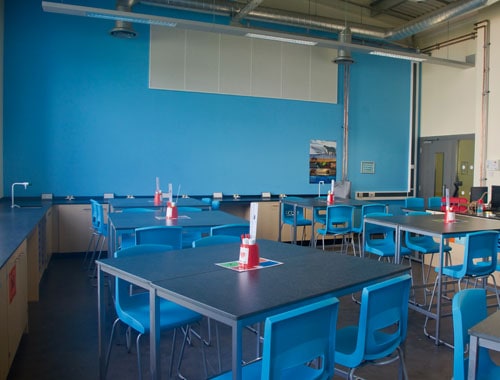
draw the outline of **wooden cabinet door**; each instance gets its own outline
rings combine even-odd
[[[8,335],[7,316],[8,294],[8,287],[6,266],[0,268],[0,380],[3,380],[7,378],[9,367],[9,363],[8,356],[9,352],[8,345]]]
[[[86,252],[91,233],[91,208],[90,204],[78,204],[76,205],[58,205],[59,239],[59,252],[65,253],[70,252]]]
[[[11,365],[23,334],[26,331],[28,318],[27,283],[27,245],[25,240],[15,252],[6,264],[7,288],[7,315],[8,337],[8,355],[9,367]]]

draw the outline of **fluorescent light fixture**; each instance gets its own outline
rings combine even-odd
[[[110,20],[119,21],[129,22],[163,26],[170,27],[175,27],[178,23],[156,19],[146,18],[140,18],[132,16],[120,16],[109,14],[94,12],[86,12],[86,16],[90,17]]]
[[[401,59],[413,61],[420,62],[426,61],[426,58],[413,56],[411,55],[407,55],[395,53],[378,51],[370,51],[370,55],[375,55],[393,58],[397,59]]]
[[[292,38],[283,37],[270,35],[261,34],[253,33],[247,33],[244,35],[248,37],[255,38],[269,40],[282,42],[298,44],[304,45],[313,46],[317,45],[317,42],[313,41],[296,39]]]
[[[164,17],[144,14],[97,8],[89,7],[67,4],[42,1],[42,7],[45,12],[59,13],[71,15],[97,18],[118,21],[164,26],[175,27],[177,24],[175,20]]]

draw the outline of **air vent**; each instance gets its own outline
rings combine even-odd
[[[115,23],[115,27],[110,31],[110,35],[114,37],[128,39],[135,38],[137,34],[133,28],[132,23],[124,21],[118,20]]]

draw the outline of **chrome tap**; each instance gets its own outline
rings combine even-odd
[[[12,184],[11,189],[11,208],[20,207],[20,206],[15,204],[14,201],[14,192],[15,186],[24,186],[25,190],[28,188],[26,187],[30,185],[30,183],[28,182],[16,182]]]

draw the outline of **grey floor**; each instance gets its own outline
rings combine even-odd
[[[8,378],[12,380],[35,379],[41,380],[80,379],[98,379],[97,324],[97,311],[96,290],[82,266],[82,255],[54,255],[41,282],[40,301],[29,305],[29,333],[23,337]],[[425,336],[422,329],[424,317],[420,314],[410,310],[408,336],[404,346],[407,368],[410,379],[450,379],[452,375],[452,366],[453,354],[452,349],[442,345],[436,346],[433,341]],[[123,330],[120,330],[112,351],[108,375],[108,379],[137,379],[137,370],[135,346],[129,354],[125,346]],[[190,379],[200,379],[205,378],[201,357],[199,341],[194,340],[193,345],[187,348],[182,365],[182,374]],[[367,366],[356,373],[367,379],[390,379],[397,378],[397,365],[389,365],[384,367]],[[349,296],[341,299],[338,326],[357,322],[359,307]],[[230,365],[230,351],[229,330],[224,326],[219,326],[222,355],[222,369],[228,369]],[[167,378],[168,359],[170,351],[171,334],[164,334],[161,343],[163,377]],[[214,375],[218,369],[215,345],[205,349],[208,360],[208,376]],[[247,332],[245,336],[244,358],[251,359],[256,349],[254,333]],[[148,365],[148,340],[144,338],[141,350],[144,378],[149,378]],[[442,336],[452,341],[451,318],[446,318],[442,324]],[[109,327],[112,321],[112,305],[109,309]],[[419,264],[414,266],[414,276],[418,276]],[[206,328],[206,321],[203,321],[201,328]]]

